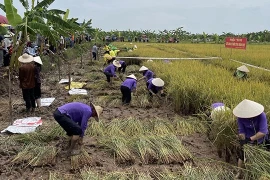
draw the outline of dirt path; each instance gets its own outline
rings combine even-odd
[[[86,88],[90,94],[82,100],[78,97],[68,95],[68,91],[63,87],[67,86],[58,84],[58,79],[57,70],[43,74],[42,91],[42,97],[55,97],[56,99],[50,107],[42,107],[40,111],[36,112],[36,116],[42,117],[43,123],[42,128],[51,127],[55,122],[52,115],[54,110],[59,106],[63,104],[77,99],[86,102],[90,100],[94,101],[96,104],[104,107],[104,111],[101,118],[106,123],[116,118],[124,119],[130,117],[135,117],[140,120],[146,120],[157,117],[163,119],[171,120],[176,115],[173,111],[170,105],[170,100],[158,102],[156,105],[143,104],[143,102],[136,100],[136,96],[133,97],[134,104],[130,107],[122,107],[120,102],[121,94],[119,89],[121,81],[114,81],[113,87],[108,87],[105,81],[105,77],[100,69],[103,62],[95,62],[92,66],[85,56],[84,60],[85,68],[79,70],[80,64],[79,60],[72,63],[72,73],[73,81],[87,82]],[[58,156],[55,165],[42,167],[33,168],[29,167],[23,168],[19,165],[15,166],[9,162],[17,154],[21,147],[15,143],[6,143],[10,136],[2,134],[0,134],[0,179],[48,179],[49,172],[57,172],[66,174],[68,180],[69,174],[74,174],[70,170],[70,161],[66,158]],[[84,141],[86,150],[90,155],[92,159],[90,168],[99,172],[134,170],[138,172],[148,172],[152,170],[159,171],[166,168],[173,171],[182,167],[178,164],[160,165],[142,165],[138,160],[132,165],[122,165],[116,164],[114,158],[108,153],[100,149],[97,145],[97,141],[95,137],[86,136]],[[206,158],[221,161],[218,157],[215,149],[205,135],[196,133],[187,137],[180,137],[187,148],[197,159]],[[7,78],[3,78],[3,69],[1,69],[0,79],[1,77],[0,86],[1,97],[0,108],[0,129],[2,130],[9,125],[9,120],[7,88]],[[21,112],[24,108],[20,90],[18,84],[18,79],[15,79],[12,89],[13,109],[14,120],[18,118],[27,117]],[[62,74],[67,74],[66,65],[62,67]],[[55,145],[59,143],[57,139],[50,144]],[[131,67],[127,66],[127,72],[131,72]],[[102,101],[103,97],[108,99]],[[67,76],[62,76],[62,78],[67,78]],[[145,86],[142,82],[141,86]],[[65,137],[60,137],[60,140]]]

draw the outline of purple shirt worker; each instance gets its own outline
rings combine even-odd
[[[137,77],[136,79],[135,75],[131,74],[132,75],[127,76],[125,81],[122,84],[120,88],[122,95],[122,105],[129,105],[131,100],[131,92],[135,92],[136,91],[137,81]]]
[[[249,100],[246,99],[241,102],[233,109],[233,113],[237,118],[238,126],[238,130],[241,148],[238,152],[238,165],[239,169],[236,178],[242,178],[243,174],[242,170],[244,166],[244,153],[243,146],[246,144],[256,145],[264,143],[266,139],[268,136],[268,127],[266,115],[264,112],[264,106],[256,102]]]
[[[154,77],[154,73],[147,68],[148,67],[143,66],[139,69],[140,70],[138,71],[143,73],[143,77],[138,80],[139,81],[143,79],[145,79],[147,81],[152,78]]]
[[[80,150],[75,150],[75,148],[77,144],[82,145],[83,141],[83,136],[84,138],[86,127],[87,129],[88,120],[92,117],[96,119],[96,121],[99,121],[99,117],[102,112],[103,108],[99,106],[95,106],[94,104],[90,103],[89,105],[87,104],[82,103],[78,102],[71,102],[57,108],[53,114],[55,119],[61,127],[65,130],[67,134],[70,138],[69,143],[68,155],[75,155],[80,153]]]
[[[111,83],[111,77],[117,77],[115,71],[116,73],[116,68],[119,67],[117,68],[121,67],[121,63],[120,65],[119,61],[115,60],[114,59],[113,64],[111,64],[104,69],[104,73],[106,76],[108,84],[109,83]]]

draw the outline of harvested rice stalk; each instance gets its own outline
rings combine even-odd
[[[142,163],[145,164],[150,164],[156,162],[158,158],[158,154],[152,147],[154,146],[147,136],[140,136],[135,138],[133,139],[135,140],[131,140],[134,142],[133,149],[134,149],[133,151],[138,155],[141,160]]]
[[[91,121],[90,125],[87,129],[86,131],[86,135],[95,136],[104,136],[105,134],[105,126],[103,122],[102,121],[96,122],[98,121]]]
[[[133,118],[128,118],[127,120],[123,120],[121,125],[123,130],[126,134],[128,136],[133,136],[140,135],[144,134],[144,126],[140,120]]]
[[[150,120],[150,123],[151,129],[154,134],[161,135],[173,134],[174,133],[174,129],[171,123],[168,121],[160,119],[153,119],[155,120]]]
[[[134,163],[135,158],[133,154],[128,145],[128,140],[126,137],[118,136],[112,136],[108,137],[104,137],[98,140],[100,145],[101,145],[108,148],[115,156],[116,154],[116,159],[118,163],[124,163],[128,162],[130,163]]]
[[[222,166],[218,166],[216,163],[214,167],[210,165],[207,165],[199,167],[193,167],[190,165],[185,165],[185,167],[182,173],[182,178],[190,180],[204,179],[209,180],[221,179],[232,180],[234,179],[234,175],[233,172],[227,169]]]
[[[270,152],[268,151],[267,151],[261,147],[246,145],[245,144],[244,149],[245,154],[247,161],[246,163],[245,163],[247,171],[247,175],[252,179],[266,178],[270,179]]]
[[[40,147],[33,144],[30,144],[26,146],[24,150],[19,153],[18,154],[12,161],[13,163],[17,164],[26,163],[28,167],[29,166],[36,167],[38,166],[53,165],[55,164],[55,157],[57,153],[56,148],[52,146],[42,146]]]
[[[122,126],[123,121],[118,119],[113,119],[115,120],[112,120],[109,124],[106,129],[106,135],[111,136],[124,136],[127,134],[123,131]]]
[[[76,170],[86,165],[90,165],[91,163],[91,157],[86,150],[82,148],[81,150],[81,154],[73,156],[71,156],[71,168],[72,170]]]
[[[99,180],[101,179],[100,175],[96,172],[91,171],[93,170],[87,169],[89,170],[84,170],[80,171],[80,173],[82,180]]]

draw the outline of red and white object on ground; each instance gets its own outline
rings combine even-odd
[[[26,117],[28,118],[19,119],[15,120],[13,124],[14,125],[9,126],[0,133],[8,132],[16,134],[22,134],[34,132],[38,126],[42,125],[42,122],[41,117]]]

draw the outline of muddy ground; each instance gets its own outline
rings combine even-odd
[[[105,77],[101,70],[103,62],[97,61],[92,63],[86,55],[83,62],[85,68],[81,69],[79,60],[72,61],[71,72],[73,81],[87,82],[86,88],[89,94],[85,101],[92,100],[98,105],[104,106],[104,110],[101,117],[102,120],[107,123],[116,118],[122,118],[135,117],[141,120],[158,117],[160,118],[171,119],[176,115],[172,108],[170,98],[165,101],[156,99],[156,101],[160,101],[158,107],[140,107],[133,105],[130,107],[122,107],[120,101],[121,95],[120,88],[121,80],[115,80],[112,87],[106,86]],[[0,179],[49,179],[49,172],[57,172],[61,174],[65,174],[66,179],[77,173],[70,170],[70,159],[62,156],[60,152],[54,165],[34,168],[30,167],[23,167],[20,165],[15,165],[10,162],[19,151],[22,145],[18,144],[7,143],[7,140],[14,135],[0,134]],[[116,164],[114,158],[107,152],[102,150],[96,146],[96,139],[87,135],[84,140],[84,145],[92,160],[90,167],[93,171],[103,172],[120,171],[133,170],[137,172],[148,172],[153,170],[160,171],[166,168],[171,171],[181,168],[181,164],[159,165],[142,165],[139,161],[132,165],[122,165]],[[56,108],[74,99],[68,94],[68,90],[64,88],[66,85],[59,84],[57,68],[49,66],[43,69],[42,78],[42,98],[53,97],[57,99],[48,107],[43,107],[35,113],[35,116],[42,117],[43,123],[42,127],[49,127],[54,125],[55,121],[52,114]],[[210,142],[205,135],[196,133],[187,137],[181,137],[184,144],[195,157],[194,160],[195,164],[200,163],[197,159],[205,158],[220,161],[224,161],[218,157],[214,146]],[[5,68],[0,68],[0,92],[1,96],[0,107],[0,130],[6,128],[10,123],[8,100],[8,77],[4,76]],[[15,78],[12,86],[13,120],[25,117],[27,115],[22,112],[25,108],[21,93],[18,83],[18,79]],[[100,101],[100,97],[105,95],[113,96],[116,103],[107,103],[106,105]],[[61,78],[68,78],[67,65],[63,64],[61,68]],[[135,72],[140,66],[127,66],[127,74]],[[65,137],[60,137],[59,140],[54,140],[53,145],[58,143]],[[144,83],[139,83],[139,86],[144,86]],[[100,83],[104,85],[97,86]],[[137,97],[134,95],[133,100]],[[138,73],[137,75],[141,77]]]

